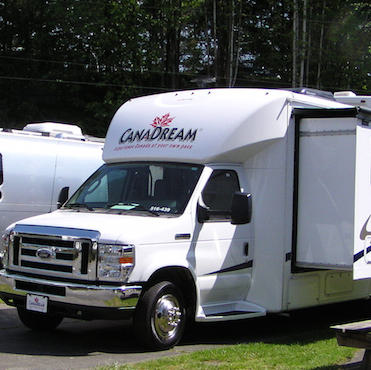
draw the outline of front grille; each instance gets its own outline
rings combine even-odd
[[[47,270],[55,271],[72,273],[73,272],[73,268],[72,266],[60,265],[49,263],[43,263],[28,261],[21,261],[21,266],[24,267],[40,269]]]
[[[19,272],[34,273],[48,277],[52,276],[83,280],[96,279],[96,244],[94,240],[73,236],[63,235],[59,236],[55,235],[35,235],[15,233],[10,247],[12,255],[10,261],[12,260],[11,269]]]
[[[64,296],[66,295],[66,291],[64,287],[55,286],[43,284],[39,284],[30,282],[20,281],[16,281],[15,285],[16,289],[23,290],[31,292],[49,294],[59,296]]]
[[[73,241],[56,239],[57,240],[46,239],[34,237],[29,237],[23,236],[22,239],[22,243],[23,245],[30,244],[36,244],[42,246],[42,245],[47,246],[64,247],[69,248],[73,248]]]

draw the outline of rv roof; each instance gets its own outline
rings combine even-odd
[[[107,162],[153,160],[201,163],[230,161],[242,162],[248,152],[257,150],[263,144],[284,136],[287,128],[288,119],[293,107],[319,108],[344,108],[345,106],[335,101],[276,89],[218,89],[204,90],[198,90],[167,93],[133,99],[124,104],[116,113],[109,128],[104,149],[103,159]]]
[[[75,138],[80,139],[84,139],[81,128],[75,125],[69,124],[49,122],[42,123],[31,123],[26,125],[22,130],[27,131],[45,133],[49,133],[50,136],[61,137]]]
[[[32,123],[28,124],[21,130],[4,128],[0,129],[2,132],[15,133],[13,134],[32,136],[42,136],[53,137],[63,139],[68,139],[84,141],[104,142],[104,139],[91,136],[87,135],[83,135],[81,128],[75,125],[61,123],[47,122],[42,123]]]

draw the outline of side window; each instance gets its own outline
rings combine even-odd
[[[240,191],[240,187],[237,174],[235,171],[229,170],[215,170],[209,179],[202,193],[202,200],[209,209],[210,215],[210,219],[230,219],[232,202],[233,195],[236,191]]]

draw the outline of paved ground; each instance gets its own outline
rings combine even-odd
[[[290,336],[303,332],[317,330],[321,332],[326,331],[330,337],[336,335],[327,329],[331,325],[363,318],[369,312],[369,306],[360,313],[360,305],[344,305],[325,310],[314,310],[299,313],[292,318],[280,316],[226,323],[196,325],[194,329],[188,332],[183,341],[175,348],[168,351],[156,352],[146,352],[133,341],[133,335],[130,325],[124,322],[104,321],[85,322],[71,319],[66,319],[55,332],[41,334],[26,330],[18,320],[16,310],[7,306],[0,304],[0,369],[91,369],[99,366],[129,363],[167,356],[172,356],[197,350],[230,344],[243,343],[260,340],[272,343],[282,343],[289,340]],[[342,365],[341,369],[359,369],[363,353],[359,352],[352,362]]]
[[[99,321],[87,322],[69,319],[65,319],[56,332],[39,334],[28,330],[19,322],[16,310],[0,303],[0,369],[86,369],[106,365],[112,365],[116,363],[128,363],[175,355],[201,349],[216,346],[212,344],[181,345],[169,351],[155,352],[146,352],[133,341],[131,327],[125,321]]]

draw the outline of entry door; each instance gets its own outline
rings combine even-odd
[[[236,191],[240,191],[243,180],[239,173],[238,169],[228,169],[220,168],[213,170],[202,192],[201,201],[210,211],[210,220],[196,226],[198,234],[195,250],[195,261],[201,305],[211,305],[223,303],[229,303],[244,300],[250,286],[252,265],[250,231],[250,225],[231,225],[231,208],[233,195]]]

